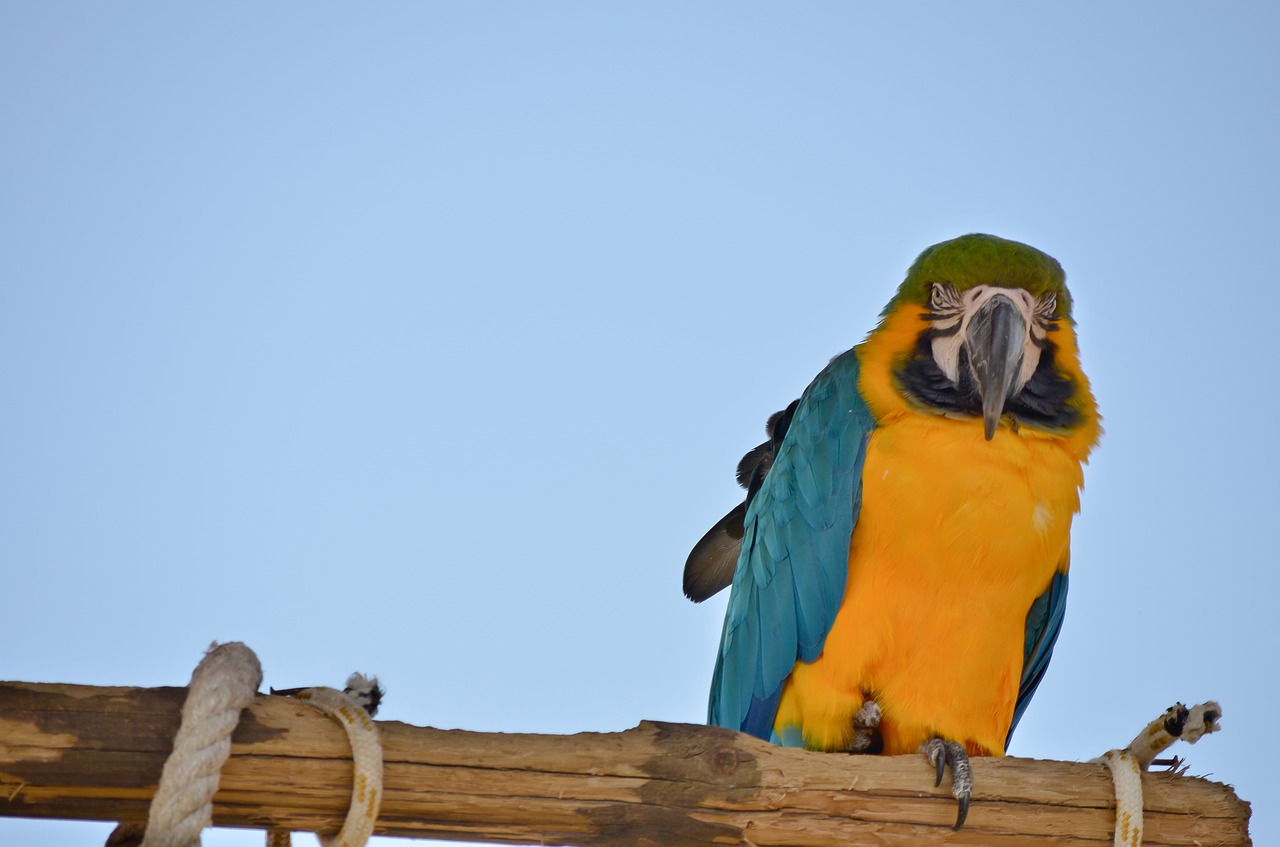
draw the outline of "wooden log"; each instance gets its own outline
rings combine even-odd
[[[780,748],[742,734],[703,726],[647,722],[625,732],[563,736],[448,731],[379,721],[385,753],[385,794],[377,833],[395,836],[524,844],[618,845],[899,845],[928,843],[1081,847],[1112,844],[1114,817],[1113,785],[1103,765],[1006,758],[974,760],[974,803],[964,828],[952,831],[955,808],[948,782],[935,789],[930,767],[919,757],[846,756]],[[0,816],[142,822],[179,724],[185,688],[109,688],[58,684],[0,683]],[[335,831],[346,811],[352,777],[349,750],[341,727],[304,704],[282,696],[259,696],[240,721],[214,803],[215,826]],[[1248,807],[1229,787],[1199,778],[1156,773],[1143,775],[1147,845],[1248,845]]]

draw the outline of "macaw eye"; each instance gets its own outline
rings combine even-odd
[[[926,317],[935,321],[942,321],[959,316],[963,313],[963,301],[957,289],[950,283],[933,282],[931,286],[930,305],[931,311]]]
[[[1056,307],[1057,309],[1057,294],[1048,291],[1037,299],[1033,312],[1036,325],[1045,333],[1058,330]]]

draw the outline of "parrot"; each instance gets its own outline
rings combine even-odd
[[[698,540],[685,565],[684,592],[697,603],[731,586],[709,699],[708,722],[777,743],[819,751],[926,755],[940,785],[949,766],[959,830],[968,814],[972,789],[971,756],[1002,756],[1047,668],[1066,613],[1071,523],[1080,506],[1084,466],[1101,435],[1101,418],[1079,355],[1070,295],[1060,263],[1033,246],[977,232],[936,244],[920,253],[865,341],[834,357],[797,399],[768,420],[766,441],[745,454],[736,472],[747,497]]]

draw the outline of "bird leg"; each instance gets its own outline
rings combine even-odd
[[[934,737],[921,746],[921,750],[926,756],[929,762],[936,766],[936,785],[941,785],[946,766],[950,766],[953,778],[952,795],[957,799],[959,806],[957,819],[953,828],[957,830],[964,824],[969,808],[973,784],[972,771],[967,753],[963,745],[957,742]]]
[[[881,718],[881,709],[875,700],[867,697],[854,717],[854,725],[855,733],[847,752],[858,754],[876,754],[881,752],[883,748],[883,741],[879,729]]]

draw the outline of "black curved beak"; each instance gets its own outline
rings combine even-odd
[[[1027,327],[1020,311],[1011,300],[1003,295],[995,295],[985,302],[970,318],[964,342],[972,375],[981,398],[985,439],[992,440],[1022,364],[1023,348]]]

